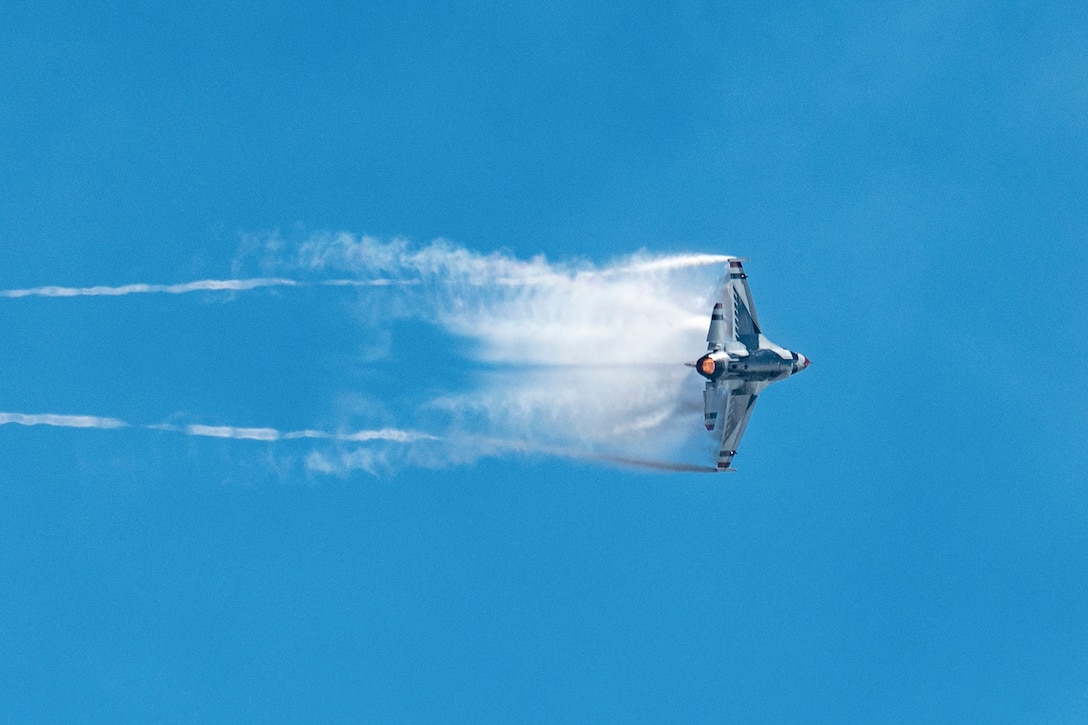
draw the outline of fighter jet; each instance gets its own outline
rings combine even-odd
[[[689,363],[706,381],[704,393],[704,416],[706,429],[714,433],[719,442],[717,470],[733,471],[731,464],[759,394],[771,384],[806,369],[812,362],[806,357],[776,345],[763,335],[742,263],[745,259],[736,258],[729,261],[719,298],[713,309],[707,339],[709,351],[694,363]]]

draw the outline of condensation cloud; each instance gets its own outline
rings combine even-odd
[[[282,444],[286,441],[309,441],[315,447],[305,458],[310,471],[344,475],[356,469],[378,474],[406,466],[440,467],[471,462],[485,456],[536,455],[589,459],[675,470],[703,470],[702,461],[684,460],[684,449],[700,434],[700,381],[683,363],[697,357],[705,347],[707,318],[726,255],[632,253],[602,264],[581,260],[520,259],[506,252],[479,253],[441,239],[420,247],[402,239],[384,240],[340,233],[315,235],[291,244],[274,234],[248,237],[233,269],[237,277],[165,285],[148,283],[0,290],[0,297],[116,297],[144,293],[245,292],[270,287],[355,287],[369,289],[356,317],[344,320],[345,336],[381,337],[394,321],[413,320],[440,330],[453,345],[421,351],[439,361],[445,373],[461,368],[469,382],[393,411],[394,420],[353,432],[163,423],[131,426],[115,418],[76,415],[0,413],[0,424],[47,425],[75,428],[146,428],[199,437]],[[256,264],[260,276],[246,277],[239,272]],[[346,391],[380,399],[382,391]]]
[[[675,455],[700,432],[700,381],[683,364],[704,350],[708,315],[726,255],[634,253],[601,265],[584,260],[550,261],[543,255],[524,260],[503,252],[479,253],[441,239],[419,248],[404,240],[387,241],[341,233],[314,235],[293,248],[274,235],[265,240],[262,270],[284,270],[302,275],[350,275],[358,279],[382,278],[404,283],[390,306],[360,317],[362,327],[380,327],[388,316],[409,318],[435,325],[470,344],[459,347],[488,367],[475,373],[471,387],[435,397],[410,414],[416,421],[441,420],[440,439],[388,452],[381,461],[406,460],[415,465],[441,465],[514,452],[585,457],[635,464]],[[352,453],[342,451],[313,459],[311,467],[329,472],[356,466]],[[359,467],[372,469],[375,457],[367,454]]]

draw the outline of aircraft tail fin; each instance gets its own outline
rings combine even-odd
[[[713,308],[710,326],[707,334],[708,350],[722,349],[727,341],[729,341],[729,337],[722,303],[718,301]]]

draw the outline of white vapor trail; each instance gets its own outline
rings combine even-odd
[[[723,264],[735,258],[727,255],[693,254],[678,254],[642,260],[635,260],[626,266],[620,266],[608,272],[612,274],[631,274],[678,270],[717,264]]]
[[[350,433],[334,433],[311,429],[283,432],[273,428],[251,428],[227,426],[212,426],[197,424],[182,426],[164,423],[145,426],[149,429],[183,433],[190,436],[263,441],[272,442],[282,440],[317,439],[353,443],[359,443],[373,441],[385,441],[403,443],[410,443],[423,440],[439,440],[436,436],[417,431],[386,428],[371,430],[363,430]]]
[[[350,286],[388,286],[412,282],[383,279],[336,279],[312,283],[284,278],[250,278],[246,279],[210,279],[170,285],[141,283],[112,286],[99,285],[87,287],[42,286],[33,288],[0,290],[0,298],[18,298],[36,296],[42,297],[121,296],[136,294],[182,294],[204,291],[245,291],[269,287]]]
[[[380,405],[397,413],[383,418],[426,422],[426,429],[375,426],[352,432],[163,423],[132,426],[116,418],[0,412],[0,423],[105,429],[126,427],[164,431],[194,437],[274,442],[303,440],[319,446],[305,458],[309,470],[340,475],[358,469],[374,472],[408,466],[442,467],[490,456],[542,455],[668,470],[704,471],[703,464],[673,460],[702,428],[701,380],[682,364],[703,354],[709,316],[721,271],[713,268],[735,258],[727,255],[635,253],[602,265],[583,260],[553,262],[540,255],[525,260],[503,252],[481,254],[441,239],[420,247],[401,239],[388,240],[340,233],[315,234],[293,247],[275,235],[247,240],[248,254],[258,249],[261,276],[203,280],[171,285],[138,283],[119,286],[57,287],[0,290],[0,298],[106,296],[154,293],[182,294],[200,291],[243,291],[274,287],[372,287],[360,309],[356,335],[381,340],[394,320],[413,320],[462,343],[412,353],[423,364],[406,366],[412,378],[434,382],[468,378],[468,383],[420,403]],[[235,267],[249,263],[243,254]]]
[[[439,439],[435,436],[420,431],[386,428],[348,432],[332,432],[309,429],[294,431],[281,431],[274,428],[256,427],[212,426],[200,424],[180,425],[165,423],[145,425],[134,425],[116,418],[85,415],[31,414],[14,412],[0,412],[0,425],[15,424],[27,426],[44,425],[58,427],[86,429],[90,428],[103,429],[137,428],[177,433],[189,436],[273,442],[283,440],[316,439],[350,443],[363,443],[373,441],[404,443]]]
[[[310,429],[283,432],[273,428],[254,428],[193,424],[182,426],[166,423],[136,426],[115,418],[85,415],[31,414],[0,411],[0,425],[13,424],[28,426],[42,425],[65,428],[113,430],[123,428],[139,428],[177,433],[189,436],[272,442],[305,439],[315,439],[348,443],[384,442],[402,444],[444,441],[441,437],[417,431],[388,428],[341,433]],[[566,458],[598,461],[640,468],[680,472],[715,472],[710,466],[592,453],[575,449],[561,449],[523,441],[483,440],[475,441],[461,436],[454,444],[460,446],[473,445],[477,448],[529,455],[537,454]],[[342,473],[346,470],[360,468],[377,475],[380,468],[388,468],[387,455],[358,447],[331,460],[326,455],[315,451],[306,458],[309,469],[325,473]]]
[[[441,239],[420,247],[398,238],[390,241],[339,233],[317,234],[293,247],[274,235],[267,238],[262,270],[310,274],[334,274],[415,282],[390,297],[367,297],[360,334],[374,336],[394,318],[417,320],[468,343],[468,356],[486,364],[483,370],[452,359],[446,349],[418,350],[421,359],[441,361],[442,369],[472,369],[473,384],[467,389],[453,390],[422,405],[411,417],[436,422],[442,440],[400,451],[411,465],[444,465],[492,455],[537,454],[690,470],[687,465],[658,460],[676,453],[701,431],[701,382],[683,364],[705,351],[705,335],[722,265],[735,258],[728,255],[636,253],[600,266],[587,261],[551,262],[541,255],[525,260],[500,252],[481,254]],[[370,455],[357,462],[349,453],[312,460],[311,467],[331,472],[374,465]],[[495,444],[499,439],[523,441],[521,447]]]
[[[84,415],[29,414],[5,412],[0,412],[0,425],[9,424],[16,424],[26,426],[44,425],[48,426],[72,428],[87,428],[114,429],[127,427],[129,424],[118,419]]]

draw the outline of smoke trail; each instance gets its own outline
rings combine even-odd
[[[713,466],[679,462],[643,459],[621,456],[599,454],[591,456],[592,459],[624,466],[671,472],[704,473],[720,473],[719,469]]]
[[[480,438],[474,441],[463,439],[458,440],[458,445],[472,445],[490,450],[494,453],[502,452],[563,458],[574,460],[602,462],[637,468],[673,472],[706,473],[716,473],[720,470],[713,466],[666,460],[659,460],[627,456],[588,452],[583,450],[550,446],[530,441],[508,440]]]

